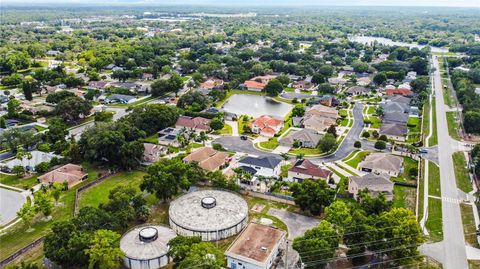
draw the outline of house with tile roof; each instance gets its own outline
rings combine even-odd
[[[363,176],[353,176],[349,177],[348,190],[349,193],[353,194],[354,198],[357,199],[359,191],[367,189],[372,196],[376,196],[381,193],[385,194],[387,200],[393,200],[393,193],[394,183],[390,180],[388,175],[382,174],[367,174]]]
[[[198,149],[186,156],[183,160],[185,163],[189,163],[196,162],[201,168],[212,172],[220,169],[227,163],[229,155],[225,152],[217,151],[212,148],[208,147],[203,147]]]
[[[392,139],[398,141],[405,141],[407,133],[408,133],[408,129],[404,124],[392,123],[387,123],[382,125],[379,131],[380,135],[386,135],[388,139]]]
[[[260,92],[265,88],[266,84],[264,84],[264,83],[252,80],[247,80],[240,86],[244,88],[245,88],[250,91]]]
[[[82,167],[78,165],[72,164],[67,164],[59,168],[53,170],[43,175],[38,177],[39,182],[48,185],[50,185],[56,182],[59,183],[67,182],[69,187],[71,187],[81,182],[82,180],[87,178],[88,174],[84,172]]]
[[[202,117],[198,117],[180,116],[177,120],[175,127],[179,129],[184,128],[189,129],[187,130],[192,130],[196,131],[201,132],[201,131],[208,132],[211,130],[210,125],[209,126],[211,120]]]
[[[413,96],[414,92],[409,89],[403,88],[398,88],[394,89],[388,89],[386,90],[386,94],[390,96],[393,95],[401,95],[407,97]]]
[[[377,153],[366,156],[364,160],[358,164],[358,169],[362,171],[367,172],[378,174],[382,173],[390,176],[397,177],[403,169],[403,158],[401,157],[385,153]]]
[[[250,123],[250,127],[253,133],[257,133],[263,136],[268,137],[272,137],[276,134],[281,131],[281,130],[284,126],[284,121],[279,119],[277,119],[267,115],[263,115]]]
[[[288,176],[287,180],[291,182],[296,182],[300,183],[306,179],[312,179],[316,180],[318,179],[325,180],[328,182],[331,178],[333,174],[330,170],[321,167],[314,164],[306,158],[301,160],[297,160],[292,167],[288,169]]]

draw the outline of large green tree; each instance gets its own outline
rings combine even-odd
[[[265,92],[270,96],[278,96],[283,90],[283,86],[281,82],[276,79],[273,79],[269,81],[265,87]]]
[[[100,269],[104,269],[117,268],[120,264],[121,259],[124,254],[119,248],[120,234],[110,230],[100,229],[95,232],[91,241],[91,244],[89,248],[84,251],[89,257],[89,268],[92,269],[96,268]]]
[[[316,181],[312,180],[305,180],[301,183],[294,183],[290,189],[294,198],[295,202],[302,210],[306,210],[310,211],[313,215],[318,215],[323,212],[323,208],[331,204],[334,200],[335,190],[329,187],[325,181],[321,180]]]
[[[332,259],[335,255],[336,249],[340,241],[341,237],[331,223],[323,219],[317,227],[307,230],[303,236],[295,239],[292,246],[299,254],[306,266],[314,268],[319,268],[328,263],[329,259]]]
[[[62,118],[65,122],[73,124],[78,122],[81,118],[89,115],[91,110],[93,107],[89,101],[76,96],[74,97],[69,97],[60,101],[55,108],[55,114]]]

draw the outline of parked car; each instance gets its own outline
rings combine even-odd
[[[247,136],[243,135],[239,137],[242,139],[240,140],[246,140],[249,138]]]

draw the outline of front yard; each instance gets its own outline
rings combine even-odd
[[[472,183],[470,180],[470,176],[468,171],[467,164],[465,157],[463,152],[455,152],[452,157],[453,158],[454,168],[457,185],[458,188],[464,192],[467,193],[473,190]]]

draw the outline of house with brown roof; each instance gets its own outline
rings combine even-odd
[[[306,159],[302,159],[304,160],[299,160],[295,162],[295,163],[292,167],[288,169],[288,181],[301,183],[304,179],[311,179],[315,180],[319,179],[329,181],[333,174],[330,170],[321,167],[314,164],[310,161]]]
[[[252,222],[251,222],[229,247],[225,253],[227,260],[227,268],[234,269],[267,269],[272,268],[281,249],[285,248],[286,236],[286,232],[277,228]]]
[[[101,80],[102,81],[91,81],[88,83],[88,87],[90,88],[97,89],[103,89],[109,85],[109,82]]]
[[[292,83],[293,88],[300,90],[304,90],[311,91],[316,86],[313,83],[305,80],[300,80],[302,81],[296,81]]]
[[[332,125],[336,125],[337,119],[339,118],[339,114],[337,110],[333,107],[329,107],[319,104],[320,105],[315,105],[306,110],[305,114],[301,123],[302,123],[303,127],[307,129],[311,129],[317,132],[321,133],[325,132],[326,129]]]
[[[224,85],[224,81],[221,79],[210,77],[212,78],[207,78],[207,80],[202,83],[201,83],[199,88],[204,90],[223,89]]]
[[[354,195],[355,200],[358,196],[359,191],[367,189],[372,196],[376,196],[381,193],[385,194],[387,200],[393,200],[393,193],[394,183],[390,180],[388,175],[382,174],[367,174],[363,176],[353,176],[349,177],[348,192]]]
[[[273,137],[276,134],[282,129],[284,125],[284,121],[279,119],[274,118],[267,115],[263,115],[250,123],[250,127],[253,133],[257,133],[263,136],[269,137]]]
[[[185,157],[183,161],[187,163],[196,162],[202,168],[208,171],[215,171],[219,169],[227,163],[229,155],[225,152],[221,152],[209,147],[202,147],[193,152]]]
[[[43,175],[38,177],[39,182],[50,185],[56,182],[60,183],[67,182],[69,187],[69,188],[79,183],[89,175],[85,172],[84,172],[82,167],[78,165],[72,164],[67,164],[59,168],[53,170]]]
[[[407,133],[408,133],[408,129],[404,124],[394,123],[387,123],[382,125],[379,131],[380,135],[386,135],[388,139],[392,139],[398,141],[405,141]]]
[[[358,169],[362,171],[367,172],[378,174],[382,173],[390,176],[397,177],[401,171],[403,167],[403,158],[389,154],[385,153],[374,153],[376,154],[371,154],[367,156],[363,161],[358,164]]]
[[[210,120],[202,117],[198,117],[180,116],[177,120],[175,127],[179,129],[184,128],[189,129],[187,130],[192,130],[196,131],[201,132],[201,131],[208,132],[211,130],[210,125]]]
[[[401,95],[407,97],[413,96],[414,93],[411,90],[403,88],[399,88],[395,89],[388,89],[386,90],[386,94],[390,96],[393,95]]]
[[[144,146],[143,161],[147,163],[153,163],[159,161],[161,157],[167,153],[167,148],[163,146],[155,144],[149,143],[144,143],[143,146]]]

